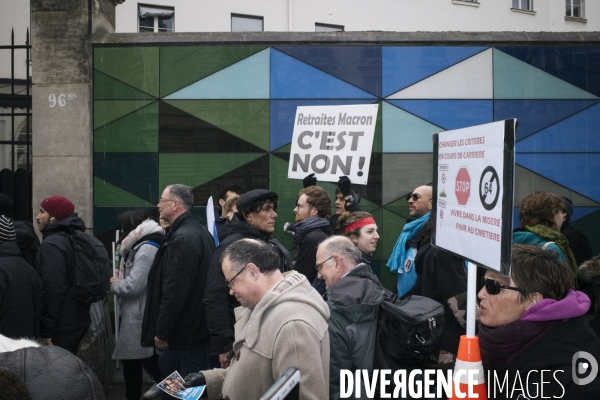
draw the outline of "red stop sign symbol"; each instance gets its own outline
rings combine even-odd
[[[459,204],[465,206],[469,198],[470,194],[471,179],[468,172],[466,168],[461,167],[458,172],[455,181],[455,192],[457,200]]]

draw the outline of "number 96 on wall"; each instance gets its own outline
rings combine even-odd
[[[60,107],[64,107],[66,104],[66,100],[69,99],[73,99],[77,98],[77,94],[73,93],[67,94],[61,94],[55,95],[57,94],[51,93],[48,98],[49,102],[49,106],[54,109],[57,105]]]

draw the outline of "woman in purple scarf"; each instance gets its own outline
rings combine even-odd
[[[590,300],[586,295],[573,289],[573,274],[568,264],[558,261],[556,252],[531,245],[513,245],[513,252],[510,279],[487,270],[484,279],[484,285],[479,293],[481,317],[480,321],[479,340],[490,398],[527,399],[542,398],[581,399],[600,399],[600,380],[598,366],[600,359],[600,341],[589,327],[585,315],[590,306]]]

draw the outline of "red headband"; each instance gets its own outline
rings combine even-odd
[[[344,228],[344,233],[357,229],[370,224],[376,224],[375,220],[371,217],[367,217],[353,223],[349,225]]]

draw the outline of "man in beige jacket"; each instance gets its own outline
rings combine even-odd
[[[279,254],[270,244],[251,239],[242,239],[229,246],[221,255],[221,266],[231,293],[242,305],[236,309],[235,340],[230,356],[231,364],[229,368],[203,371],[184,377],[187,387],[207,384],[208,399],[224,399],[235,400],[258,399],[290,366],[300,369],[300,399],[326,400],[329,395],[329,337],[327,323],[330,314],[328,306],[313,288],[305,276],[294,271],[283,274],[279,271]]]

